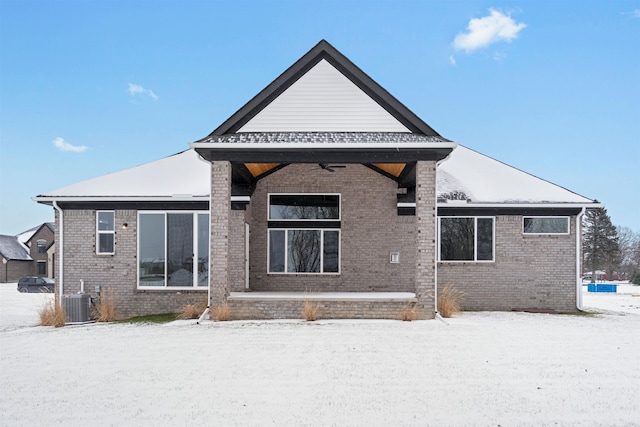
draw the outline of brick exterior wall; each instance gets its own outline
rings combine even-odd
[[[415,220],[414,216],[397,216],[397,183],[362,165],[351,164],[332,173],[321,169],[316,164],[292,164],[260,180],[251,198],[250,233],[250,286],[252,290],[262,291],[375,292],[415,292],[415,249],[414,240]],[[340,275],[286,274],[267,274],[267,210],[269,193],[339,193],[341,197],[341,271]],[[390,252],[400,252],[400,262],[394,265],[389,262]]]
[[[29,242],[30,255],[33,259],[33,270],[31,275],[42,277],[51,277],[48,273],[48,264],[54,260],[47,254],[46,249],[55,240],[54,232],[49,227],[45,225],[38,230],[31,238]],[[45,270],[45,274],[38,274],[37,265],[39,261],[46,263],[47,268]],[[38,253],[37,243],[40,239],[46,242],[45,247],[45,253]]]
[[[435,246],[436,238],[435,234],[436,218],[436,161],[418,161],[416,167],[416,213],[415,218],[417,226],[417,232],[414,237],[416,250],[415,268],[414,272],[416,284],[415,285],[418,313],[421,318],[433,318],[435,314],[435,279],[436,257]]]
[[[315,299],[313,301],[319,308],[318,319],[368,319],[368,318],[401,320],[402,313],[406,308],[415,306],[415,299],[410,301],[360,300],[344,300],[343,301]],[[231,296],[228,301],[230,312],[230,320],[243,319],[303,319],[304,299],[281,299],[277,300],[267,299],[235,299]]]
[[[96,210],[64,210],[64,216],[64,294],[70,294],[80,292],[80,281],[84,280],[84,290],[94,298],[98,297],[95,287],[99,284],[102,294],[108,290],[113,291],[119,316],[124,318],[143,315],[173,312],[178,312],[183,305],[190,303],[206,303],[207,289],[201,290],[147,290],[137,289],[137,210],[115,210],[115,255],[97,255],[95,248],[96,241],[95,234]],[[56,212],[56,242],[60,243],[60,222]],[[59,292],[59,277],[56,281],[56,292]],[[123,223],[127,223],[128,227],[125,231],[121,227]],[[61,256],[57,256],[58,269]]]
[[[524,235],[522,231],[522,216],[495,216],[495,262],[487,263],[459,262],[439,262],[438,267],[438,286],[441,290],[445,285],[450,285],[466,293],[462,302],[462,308],[466,310],[496,310],[535,309],[565,311],[576,311],[576,217],[570,217],[570,235]]]
[[[231,213],[231,164],[226,161],[211,162],[211,172],[210,237],[210,273],[209,277],[211,293],[209,306],[214,307],[224,304],[230,291],[229,280],[230,276],[229,263],[229,248]]]
[[[230,211],[230,163],[216,162],[212,165],[211,252],[210,275],[213,307],[225,302],[230,292],[243,292],[245,285],[245,223],[250,224],[250,288],[257,291],[362,292],[416,292],[419,318],[431,318],[435,312],[434,293],[436,248],[435,183],[435,162],[417,162],[416,216],[397,216],[397,183],[362,165],[349,165],[332,173],[319,169],[316,165],[298,164],[288,166],[260,180],[246,211]],[[551,309],[562,311],[575,311],[576,291],[576,230],[575,217],[571,217],[571,234],[552,236],[522,235],[522,216],[496,216],[495,263],[438,263],[438,283],[440,288],[450,284],[465,293],[462,308],[471,310]],[[77,293],[80,289],[80,281],[84,279],[85,291],[96,298],[95,286],[114,291],[120,317],[179,311],[186,303],[206,303],[208,290],[137,289],[137,210],[115,210],[115,255],[99,255],[95,253],[95,210],[65,210],[64,215],[64,293]],[[341,273],[337,275],[267,274],[267,197],[268,193],[339,193],[341,197]],[[364,317],[397,318],[406,304],[401,302],[341,301],[324,301],[321,306],[325,317]],[[258,301],[251,303],[230,300],[234,318],[262,318],[281,317],[300,318],[302,301]],[[389,262],[390,252],[400,252],[400,262],[394,265]],[[60,243],[60,219],[56,211],[56,243]],[[129,224],[125,231],[121,227],[123,223]]]
[[[9,283],[18,282],[20,277],[29,276],[33,276],[35,271],[34,261],[28,261],[10,260],[5,263],[4,257],[0,263],[0,282],[5,283]]]
[[[241,292],[245,290],[245,226],[246,223],[245,216],[249,212],[242,210],[235,210],[230,212],[230,228],[229,232],[230,236],[229,245],[229,286],[231,292]]]

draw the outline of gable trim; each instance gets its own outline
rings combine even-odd
[[[235,133],[319,62],[324,59],[328,62],[401,123],[411,132],[431,136],[441,136],[405,106],[346,57],[325,40],[321,41],[297,61],[217,128],[207,137],[218,136],[230,133]]]

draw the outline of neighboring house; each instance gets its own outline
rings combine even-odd
[[[531,309],[573,311],[580,305],[580,218],[587,207],[599,206],[593,201],[443,138],[327,42],[322,41],[204,139],[192,143],[190,149],[152,163],[79,183],[33,198],[55,207],[59,270],[58,293],[79,292],[81,280],[92,295],[97,286],[115,291],[119,312],[126,316],[175,311],[188,302],[208,301],[212,308],[228,303],[233,318],[274,318],[299,317],[304,299],[316,300],[324,317],[371,318],[397,318],[406,305],[416,305],[420,318],[435,317],[437,291],[448,284],[464,292],[463,308],[482,310]]]
[[[29,276],[47,277],[54,278],[55,260],[54,223],[44,223],[16,236],[0,235],[0,254],[2,261],[0,268],[0,283],[17,282],[20,277]]]

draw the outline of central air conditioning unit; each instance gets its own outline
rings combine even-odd
[[[91,309],[91,298],[90,294],[67,294],[62,296],[62,306],[65,312],[67,324],[74,323],[84,323],[90,321]]]

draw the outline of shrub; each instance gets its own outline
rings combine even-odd
[[[460,306],[460,302],[464,296],[463,292],[458,290],[451,286],[447,285],[443,289],[439,291],[437,301],[437,307],[438,311],[442,317],[448,318],[455,314],[462,312]]]
[[[307,321],[313,321],[317,320],[319,314],[320,308],[318,304],[309,300],[305,300],[304,303],[302,313],[303,318]]]
[[[116,300],[115,295],[112,289],[106,289],[101,292],[99,302],[95,305],[94,312],[94,317],[96,321],[101,322],[111,322],[117,320],[116,305]]]
[[[198,319],[203,312],[206,308],[206,303],[188,303],[182,307],[180,312],[177,317],[179,319]]]
[[[213,314],[213,318],[218,321],[225,321],[229,320],[230,316],[230,309],[229,305],[226,303],[219,306],[215,307],[212,314]]]
[[[40,324],[42,326],[48,326],[61,327],[65,325],[66,321],[66,316],[65,312],[58,299],[54,296],[53,298],[48,298],[45,302],[41,308],[39,312]]]
[[[411,321],[416,320],[417,316],[417,309],[416,305],[412,303],[408,303],[403,309],[401,313],[400,318],[402,321]]]
[[[631,282],[632,284],[636,284],[636,285],[640,284],[640,272],[636,272],[632,277]]]

